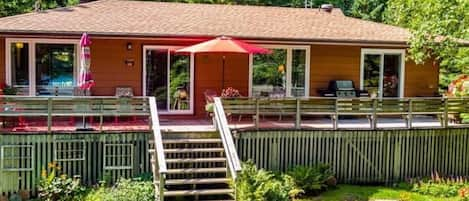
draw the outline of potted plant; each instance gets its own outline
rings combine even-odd
[[[12,86],[5,84],[4,84],[0,86],[0,95],[16,95],[18,91],[18,89]]]

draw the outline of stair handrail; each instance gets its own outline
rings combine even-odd
[[[241,172],[242,168],[233,139],[228,123],[223,107],[221,99],[218,97],[214,97],[214,116],[217,129],[220,133],[220,134],[227,159],[229,171],[233,180],[236,180],[237,175]]]
[[[158,171],[154,170],[153,168],[154,176],[158,176],[158,181],[154,180],[158,186],[158,189],[154,189],[157,191],[157,196],[156,201],[164,201],[164,193],[165,179],[167,172],[166,159],[165,161],[164,149],[162,141],[161,129],[160,128],[159,119],[155,97],[149,97],[149,101],[151,120],[151,127],[153,134],[154,146],[155,150],[154,154],[156,155],[156,164],[154,168],[158,168]],[[158,175],[154,175],[157,171]]]

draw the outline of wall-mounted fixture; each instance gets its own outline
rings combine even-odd
[[[133,49],[133,47],[132,42],[131,44],[130,42],[126,44],[127,51],[128,49],[129,51]]]
[[[22,49],[24,47],[24,43],[18,42],[16,43],[15,44],[16,48],[18,49]]]
[[[126,59],[125,62],[126,66],[131,67],[133,67],[135,63],[134,59]]]

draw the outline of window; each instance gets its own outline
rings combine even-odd
[[[144,47],[144,89],[146,96],[154,96],[156,97],[158,109],[164,113],[179,113],[183,114],[192,113],[193,101],[192,69],[191,56],[182,54],[174,54],[174,50],[178,47],[170,47],[156,46],[150,47]]]
[[[309,54],[309,46],[265,46],[265,48],[271,49],[272,53],[263,55],[253,55],[251,74],[251,96],[258,97],[282,97],[291,96],[296,97],[307,96],[309,93]]]
[[[46,95],[72,95],[75,82],[75,73],[78,67],[78,41],[72,40],[64,40],[26,39],[7,39],[6,42],[8,49],[6,57],[7,84],[15,86],[19,89],[19,95],[35,95],[39,96]]]
[[[9,76],[11,81],[9,84],[19,89],[19,95],[29,95],[29,48],[29,43],[16,42],[18,43],[10,43],[10,51],[11,75]]]
[[[55,143],[54,161],[84,161],[85,159],[85,155],[86,145],[84,140],[56,140]]]
[[[133,169],[134,152],[134,148],[133,144],[105,144],[104,147],[104,159],[103,163],[105,171],[106,170],[124,170]]]
[[[405,50],[383,49],[362,49],[361,80],[361,89],[368,90],[372,96],[381,97],[402,97],[404,93],[403,89],[404,77],[405,63],[404,59],[405,55]]]
[[[4,171],[30,171],[34,170],[34,153],[32,145],[2,145],[1,148],[1,169]]]
[[[36,44],[36,95],[73,95],[73,91],[74,81],[73,76],[75,60],[75,46],[72,44]]]

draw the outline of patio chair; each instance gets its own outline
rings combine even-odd
[[[131,87],[123,86],[121,87],[116,87],[116,91],[115,95],[120,98],[119,99],[116,106],[116,109],[118,113],[132,113],[133,109],[132,104],[130,100],[133,96],[134,95],[133,90]],[[119,123],[119,114],[116,114],[114,118],[114,123]],[[133,115],[132,120],[133,122],[137,122],[137,116]]]

